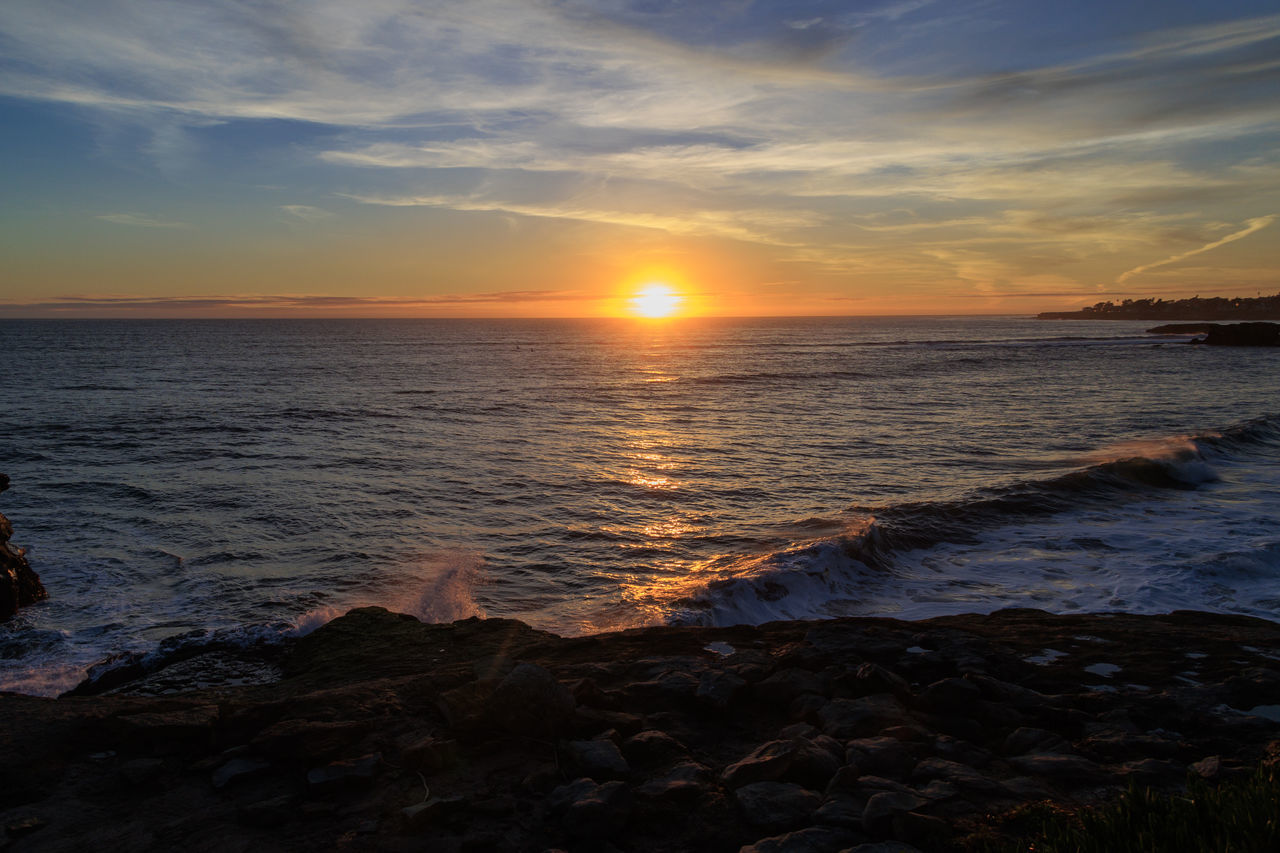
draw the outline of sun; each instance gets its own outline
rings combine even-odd
[[[670,286],[660,283],[652,283],[642,287],[630,301],[632,312],[639,316],[651,318],[661,318],[670,316],[675,313],[683,301],[683,297],[676,293]]]

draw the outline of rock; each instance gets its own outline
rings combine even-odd
[[[271,765],[267,762],[255,759],[235,758],[220,766],[211,776],[211,781],[214,788],[220,790],[232,784],[259,776],[270,769]]]
[[[121,734],[128,738],[145,744],[151,748],[166,752],[189,749],[206,749],[212,744],[215,724],[219,718],[218,707],[213,705],[201,705],[162,711],[132,713],[113,718],[109,723]]]
[[[1265,322],[1241,323],[1209,326],[1203,343],[1213,346],[1263,346],[1267,347],[1280,346],[1280,324]]]
[[[297,815],[298,798],[290,794],[286,794],[247,804],[240,812],[240,817],[243,822],[252,826],[265,827],[271,827],[280,825],[294,819]]]
[[[711,773],[704,765],[690,761],[674,764],[664,773],[635,788],[636,795],[653,800],[669,800],[679,802],[685,802],[698,799],[706,789],[706,782]]]
[[[597,781],[624,779],[631,769],[616,744],[609,740],[597,739],[589,740],[573,741],[567,744],[566,751],[570,763],[577,773]]]
[[[48,594],[35,571],[31,567],[26,558],[24,549],[14,549],[8,542],[14,531],[6,516],[0,515],[0,620],[9,618],[20,608],[47,598]]]
[[[1036,777],[1043,777],[1053,785],[1096,784],[1105,781],[1107,775],[1100,766],[1080,756],[1049,754],[1031,754],[1007,759],[1010,764],[1021,772]]]
[[[865,843],[841,852],[842,853],[923,853],[919,849],[903,842],[892,841],[872,843]]]
[[[649,681],[635,682],[627,686],[624,691],[628,702],[628,706],[645,710],[664,710],[674,705],[678,706],[695,699],[701,680],[687,672],[672,669]]]
[[[903,792],[879,792],[869,798],[863,812],[862,823],[865,830],[873,835],[887,836],[892,830],[894,816],[921,808],[929,801],[915,794]]]
[[[554,811],[562,811],[564,828],[572,835],[587,838],[601,838],[621,830],[630,810],[630,799],[625,785],[617,780],[598,785],[589,779],[579,779],[553,791],[548,800]]]
[[[830,736],[842,739],[863,737],[876,734],[883,728],[903,722],[908,716],[906,709],[890,694],[878,694],[858,699],[835,699],[828,702],[818,714],[822,728]]]
[[[826,750],[803,738],[773,741],[761,745],[746,757],[726,768],[720,777],[728,788],[737,788],[750,783],[765,781],[790,781],[812,788],[823,788],[840,767],[839,762]]]
[[[120,765],[119,771],[124,780],[131,785],[138,786],[146,785],[157,780],[163,769],[164,763],[161,759],[145,758],[129,760]]]
[[[905,679],[893,672],[877,664],[868,662],[859,665],[854,674],[856,688],[860,696],[873,694],[890,693],[903,701],[910,700],[912,693],[910,686]]]
[[[1181,787],[1185,781],[1187,768],[1179,762],[1151,758],[1126,762],[1118,769],[1121,777],[1129,780],[1141,787]]]
[[[454,766],[460,761],[459,747],[456,740],[428,736],[415,741],[401,751],[402,762],[406,768],[417,771],[432,772]]]
[[[857,829],[862,829],[862,815],[865,808],[866,798],[855,795],[846,790],[838,790],[827,795],[813,817],[815,824]]]
[[[1205,758],[1192,764],[1189,768],[1202,778],[1210,780],[1218,778],[1222,772],[1222,764],[1220,756],[1213,755]]]
[[[814,673],[798,668],[787,668],[777,672],[754,685],[753,691],[758,700],[778,708],[787,708],[800,696],[808,694],[821,695],[823,691],[822,679]]]
[[[1022,755],[1030,752],[1043,753],[1069,753],[1073,751],[1069,743],[1057,734],[1042,729],[1026,727],[1020,727],[1009,734],[1005,739],[1001,747],[1002,751],[1005,755]]]
[[[491,703],[486,713],[500,727],[512,733],[548,737],[568,730],[573,719],[576,704],[570,691],[543,667],[527,662],[516,665],[499,683],[489,699]]]
[[[935,739],[934,750],[938,757],[973,767],[986,767],[994,757],[990,751],[966,741],[957,739],[946,735],[942,735]]]
[[[964,764],[940,758],[929,758],[918,763],[912,773],[912,780],[925,781],[940,779],[966,792],[999,796],[1006,793],[1004,787],[997,781]]]
[[[744,821],[752,826],[768,831],[778,832],[797,828],[808,821],[822,803],[822,796],[795,783],[765,781],[746,785],[735,790],[734,796]]]
[[[466,798],[459,795],[447,797],[433,796],[424,801],[401,809],[399,816],[402,828],[409,832],[419,832],[434,824],[447,820],[466,805]]]
[[[935,713],[953,713],[976,703],[981,697],[981,691],[973,681],[962,678],[947,678],[932,683],[919,693],[915,701],[916,707]]]
[[[858,834],[845,829],[826,827],[812,827],[794,832],[762,839],[750,845],[740,848],[739,853],[834,853],[861,839]]]
[[[848,763],[857,765],[863,773],[876,775],[900,781],[906,780],[915,764],[911,750],[900,741],[891,737],[881,736],[877,737],[855,739],[847,743],[846,759]]]
[[[334,762],[322,767],[313,769],[307,773],[307,782],[313,792],[324,793],[350,787],[367,787],[373,783],[382,762],[381,753],[374,753],[355,759]]]
[[[642,767],[651,767],[682,758],[688,754],[688,750],[680,741],[661,731],[655,730],[646,730],[632,736],[622,743],[623,755],[630,761]]]
[[[315,761],[334,757],[359,740],[369,729],[369,724],[362,721],[344,721],[336,722],[295,719],[286,719],[264,729],[250,741],[250,747],[256,752],[276,759],[296,761]]]
[[[746,691],[748,684],[746,680],[731,672],[712,670],[702,675],[695,693],[697,700],[718,712],[728,711]]]

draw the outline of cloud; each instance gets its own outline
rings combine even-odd
[[[332,212],[313,206],[297,204],[291,204],[289,205],[281,205],[279,208],[292,216],[307,222],[315,222],[334,217]]]
[[[1133,268],[1121,274],[1116,280],[1117,284],[1123,283],[1132,277],[1154,268],[1176,263],[1183,260],[1212,250],[1241,239],[1268,227],[1278,216],[1274,214],[1246,220],[1246,227],[1200,247],[1192,250],[1180,253],[1165,259]]]
[[[149,228],[170,228],[183,229],[192,228],[190,224],[181,221],[165,220],[139,213],[119,212],[117,213],[97,214],[96,218],[116,224],[125,226]]]
[[[78,313],[100,310],[126,309],[131,312],[158,310],[169,312],[204,311],[211,309],[232,309],[244,312],[259,310],[314,310],[409,309],[456,305],[474,305],[508,303],[573,302],[601,299],[600,295],[568,290],[516,290],[432,295],[413,297],[373,297],[340,295],[264,294],[157,297],[122,295],[66,295],[40,300],[0,300],[0,311],[18,309]]]

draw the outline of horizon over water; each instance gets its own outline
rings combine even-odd
[[[0,320],[11,393],[0,413],[0,469],[13,479],[0,504],[51,596],[0,626],[0,689],[53,695],[75,685],[89,666],[113,654],[150,651],[169,638],[259,640],[307,630],[357,605],[378,604],[435,622],[475,615],[514,617],[563,635],[673,622],[716,624],[863,614],[911,618],[1021,606],[1063,611],[1202,609],[1280,619],[1280,536],[1274,524],[1280,507],[1280,354],[1273,350],[1195,347],[1146,334],[1140,321],[1041,321],[1019,316],[625,320]]]

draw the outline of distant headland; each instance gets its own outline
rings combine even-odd
[[[1037,315],[1037,319],[1167,320],[1280,320],[1280,293],[1271,296],[1251,298],[1225,298],[1219,297],[1204,299],[1199,297],[1171,300],[1146,298],[1138,300],[1126,299],[1119,303],[1104,301],[1076,311],[1044,312]]]

